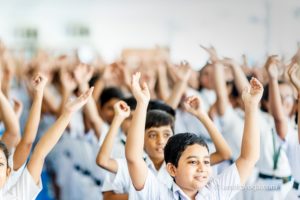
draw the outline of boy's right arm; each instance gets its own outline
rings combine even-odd
[[[129,116],[130,112],[130,107],[123,101],[119,101],[114,105],[115,115],[111,125],[109,131],[104,140],[99,151],[96,159],[96,163],[101,167],[113,173],[117,173],[118,169],[118,165],[115,159],[114,159],[110,157],[114,142],[118,132],[118,130],[124,120]]]
[[[126,152],[126,158],[128,166],[130,176],[134,187],[138,191],[143,189],[148,173],[148,169],[146,164],[143,159],[144,137],[145,127],[147,108],[150,98],[150,93],[148,88],[145,82],[141,87],[139,82],[141,74],[138,72],[133,75],[132,79],[131,90],[137,102],[136,110],[135,110],[130,128],[128,134],[125,148]]]
[[[242,141],[241,154],[237,160],[236,164],[240,177],[241,184],[244,184],[249,176],[250,176],[255,165],[259,158],[260,152],[260,135],[258,117],[258,105],[263,93],[263,87],[261,83],[256,79],[252,78],[250,82],[251,88],[248,88],[248,91],[244,90],[242,97],[244,102],[245,110],[245,120],[243,137]]]

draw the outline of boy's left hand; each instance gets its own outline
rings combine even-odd
[[[196,116],[201,116],[206,114],[202,109],[201,101],[200,97],[195,96],[191,96],[189,97],[185,100],[184,105],[185,109],[190,113]]]
[[[131,90],[133,94],[133,95],[137,101],[138,102],[145,103],[143,104],[148,104],[150,100],[150,93],[148,87],[146,83],[143,83],[141,86],[139,82],[140,80],[141,74],[140,72],[136,72],[132,77],[131,86]]]
[[[255,78],[251,77],[253,78],[250,81],[250,86],[249,88],[245,88],[242,94],[242,98],[245,105],[258,105],[260,100],[261,100],[263,93],[263,87],[261,83]]]

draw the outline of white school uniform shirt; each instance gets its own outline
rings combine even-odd
[[[205,199],[210,200],[220,200],[231,199],[239,191],[240,179],[239,174],[237,168],[235,164],[233,164],[225,170],[219,175],[215,177],[212,177],[205,187],[198,191],[196,196],[196,200],[201,200]],[[160,182],[150,170],[148,170],[146,181],[143,189],[139,191],[136,191],[137,195],[139,199],[167,200],[190,200],[184,192],[180,188],[174,181],[171,186],[173,187],[169,188]]]
[[[103,187],[102,192],[113,191],[116,193],[121,194],[128,193],[129,195],[129,199],[140,199],[136,197],[136,193],[129,174],[127,163],[126,159],[116,159],[116,160],[118,164],[118,170],[115,176],[111,175],[108,180],[112,184],[107,184],[106,187]],[[173,180],[169,174],[166,169],[165,162],[161,167],[158,171],[157,171],[152,162],[147,156],[145,161],[148,167],[149,171],[156,177],[159,182],[167,188],[171,188]]]
[[[223,136],[232,150],[232,156],[233,160],[235,160],[239,157],[240,153],[242,140],[244,124],[244,111],[239,108],[234,108],[230,106],[228,106],[223,116],[219,116],[219,118],[221,126],[221,132]]]
[[[272,116],[267,113],[261,112],[260,113],[259,117],[260,125],[260,158],[257,164],[260,173],[277,176],[280,177],[286,177],[291,175],[291,171],[290,167],[286,153],[283,149],[281,149],[278,160],[277,165],[277,169],[273,170],[274,161],[273,156],[274,156],[273,137],[275,138],[275,149],[277,152],[279,148],[282,143],[281,139],[277,136],[274,120]]]
[[[0,200],[33,200],[35,199],[42,189],[42,184],[40,179],[38,186],[35,182],[32,177],[27,168],[25,168],[22,174],[19,178],[17,182],[13,187],[8,190],[4,189],[0,190]]]
[[[300,171],[299,173],[300,165],[300,147],[297,129],[297,127],[292,127],[289,129],[289,133],[286,138],[285,143],[285,149],[287,153],[288,158],[290,162],[290,163],[292,174],[295,180],[299,183],[300,181]],[[299,190],[299,194],[300,196],[300,192]]]

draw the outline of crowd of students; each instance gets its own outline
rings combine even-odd
[[[36,199],[43,188],[48,190],[48,195],[53,199],[68,200],[104,200],[141,199],[150,200],[246,199],[300,199],[300,132],[298,127],[300,104],[300,47],[291,60],[280,60],[279,56],[268,56],[263,66],[249,67],[244,56],[244,62],[240,64],[232,58],[221,57],[214,48],[201,46],[210,55],[207,64],[199,71],[193,70],[186,61],[176,64],[159,52],[146,59],[141,59],[137,66],[133,66],[123,58],[111,64],[107,64],[98,59],[89,64],[83,64],[76,55],[57,55],[40,50],[31,60],[26,60],[7,48],[4,43],[0,41],[0,111],[1,129],[0,152],[0,200],[27,200]],[[43,172],[50,178],[46,181],[40,178]]]

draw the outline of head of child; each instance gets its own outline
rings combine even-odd
[[[0,141],[0,190],[4,186],[9,176],[11,170],[8,164],[9,151],[4,143]]]
[[[295,101],[294,98],[293,90],[292,86],[288,83],[287,82],[279,81],[279,85],[280,95],[284,111],[284,112],[286,116],[290,116],[292,115]]]
[[[109,87],[104,89],[99,98],[100,108],[100,115],[104,121],[105,121],[109,124],[111,124],[112,121],[114,116],[114,106],[122,97],[123,99],[123,94],[121,90],[117,88],[113,87]]]
[[[181,133],[175,135],[170,138],[165,147],[164,153],[165,161],[167,165],[167,169],[169,173],[173,178],[175,182],[184,192],[193,193],[204,187],[207,183],[212,173],[212,169],[210,163],[210,158],[208,146],[202,138],[192,133]]]
[[[160,110],[151,110],[147,112],[147,113],[145,129],[144,146],[145,151],[148,155],[151,160],[155,163],[161,163],[161,165],[164,161],[164,149],[167,142],[169,138],[173,135],[174,123],[174,119],[171,115],[164,111]]]

